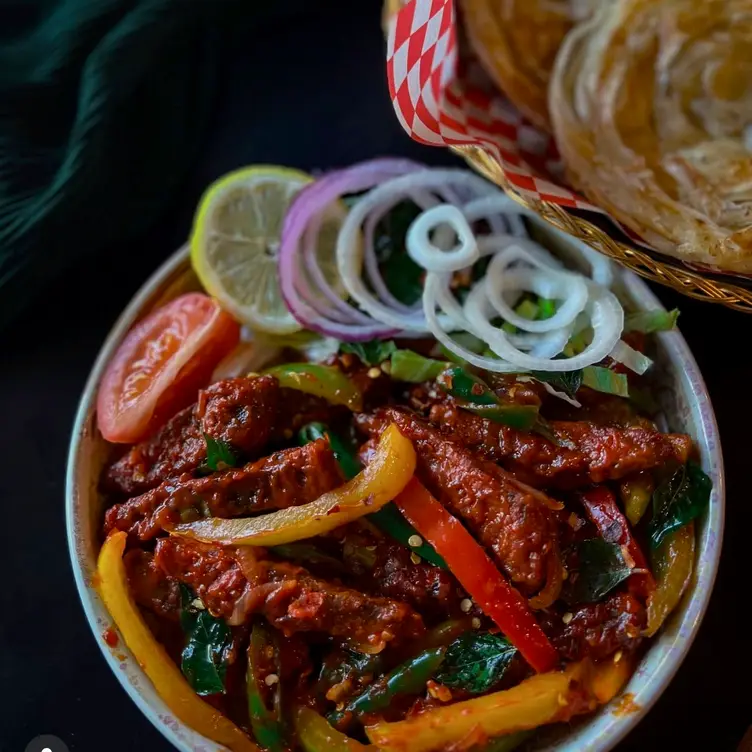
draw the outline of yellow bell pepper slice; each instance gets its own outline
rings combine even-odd
[[[589,692],[599,704],[605,704],[611,701],[623,688],[633,673],[635,665],[635,660],[633,656],[621,655],[617,654],[593,665],[592,669],[587,672],[585,682]]]
[[[97,591],[113,619],[123,639],[163,700],[177,718],[203,736],[236,752],[260,752],[260,748],[255,745],[240,728],[214,708],[199,698],[164,649],[152,635],[130,593],[125,569],[122,558],[127,536],[126,532],[116,532],[108,537],[100,551],[94,583]]]
[[[695,555],[695,532],[694,523],[690,522],[677,530],[666,539],[653,555],[653,565],[657,586],[649,598],[647,611],[648,621],[645,635],[651,637],[659,630],[668,616],[678,604],[692,578]]]
[[[366,728],[369,740],[382,752],[427,752],[458,744],[479,728],[486,737],[494,737],[536,728],[542,725],[568,720],[575,713],[588,711],[589,707],[580,688],[581,664],[576,664],[562,672],[539,673],[510,689],[450,705],[435,708],[405,720],[393,723],[381,722]]]
[[[360,517],[375,512],[399,494],[413,476],[417,458],[412,443],[399,432],[393,423],[383,432],[371,462],[356,476],[339,488],[324,494],[315,501],[305,505],[283,509],[272,513],[251,518],[224,519],[212,518],[176,525],[170,532],[174,534],[192,537],[202,541],[227,545],[276,546],[324,534]]]

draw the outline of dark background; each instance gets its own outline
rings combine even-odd
[[[2,519],[0,526],[0,751],[23,752],[31,739],[41,734],[56,734],[75,752],[170,749],[166,741],[138,712],[104,662],[80,608],[69,563],[64,526],[64,475],[67,446],[77,402],[95,355],[117,315],[156,267],[185,240],[194,208],[203,188],[216,177],[243,164],[258,162],[287,164],[308,170],[340,166],[377,155],[400,154],[436,164],[456,161],[445,151],[417,146],[403,133],[393,114],[387,92],[380,22],[381,0],[338,1],[316,2],[316,8],[229,41],[214,120],[201,158],[158,226],[147,237],[71,268],[11,330],[0,334],[0,499]],[[749,396],[752,360],[742,328],[752,328],[752,317],[656,290],[667,306],[681,306],[681,328],[702,368],[715,407],[723,441],[727,473],[728,515],[719,579],[699,636],[673,683],[637,730],[619,747],[620,752],[649,749],[734,750],[752,720],[752,652],[742,608],[748,609],[749,532],[752,516],[747,484],[751,464],[747,435],[752,406]]]

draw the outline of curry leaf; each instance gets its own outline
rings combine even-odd
[[[531,375],[539,381],[547,383],[572,398],[574,397],[582,384],[583,376],[583,371],[581,369],[577,370],[564,372],[552,372],[532,371]]]
[[[413,201],[403,201],[398,204],[377,224],[374,234],[374,248],[380,264],[380,270],[387,288],[395,298],[405,305],[412,305],[422,297],[424,270],[410,258],[406,251],[406,237],[408,229],[413,220],[421,213],[421,209]]]
[[[594,538],[581,541],[570,549],[571,559],[575,564],[571,569],[561,597],[570,604],[593,603],[600,600],[630,575],[632,570],[626,563],[619,546],[608,542],[601,538]]]
[[[340,352],[350,353],[356,355],[365,365],[376,366],[390,358],[393,353],[398,350],[393,340],[385,341],[375,339],[367,342],[345,343],[340,344]]]
[[[180,615],[180,622],[183,632],[187,635],[193,631],[199,611],[193,604],[196,597],[192,590],[188,586],[183,583],[179,583],[179,588],[181,604]]]
[[[503,636],[488,633],[466,632],[449,645],[440,669],[435,676],[435,680],[451,688],[461,688],[473,694],[479,694],[487,691],[497,685],[503,677],[517,651],[515,647]]]
[[[662,484],[657,487],[653,495],[653,517],[648,528],[652,549],[658,548],[668,534],[698,517],[708,505],[713,483],[697,464],[691,461],[678,470]]]
[[[235,467],[238,461],[231,447],[228,443],[205,434],[204,437],[206,444],[206,459],[204,466],[210,471],[216,471],[224,469],[228,467]]]
[[[181,670],[191,686],[198,695],[204,696],[225,692],[224,681],[227,667],[226,654],[231,642],[231,636],[229,628],[224,621],[213,616],[205,609],[196,614],[193,627],[188,635],[188,641],[182,653]]]

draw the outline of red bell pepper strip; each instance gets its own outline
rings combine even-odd
[[[634,568],[641,570],[630,577],[628,583],[630,592],[639,597],[646,598],[655,590],[656,583],[648,567],[647,561],[632,533],[626,518],[617,505],[615,496],[611,490],[604,486],[596,486],[581,493],[580,497],[588,515],[606,541],[620,546],[632,560]]]
[[[490,617],[536,671],[543,672],[552,670],[559,662],[558,654],[534,617],[522,595],[506,581],[484,550],[458,520],[451,515],[428,491],[417,478],[413,478],[393,501],[408,520],[445,560],[450,570],[479,607]]]

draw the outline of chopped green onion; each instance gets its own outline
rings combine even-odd
[[[538,303],[530,299],[525,299],[515,308],[515,311],[520,317],[532,320],[538,319],[540,308]]]
[[[394,380],[412,383],[419,383],[437,378],[440,373],[449,365],[442,361],[426,358],[410,350],[397,350],[391,354],[391,368],[390,375]]]
[[[661,310],[643,311],[627,315],[625,319],[625,332],[635,331],[647,334],[658,332],[671,330],[675,328],[679,313],[679,309],[674,309],[670,311]]]
[[[589,327],[572,336],[562,352],[568,357],[572,357],[581,353],[588,345],[592,340],[592,329]]]
[[[437,380],[439,386],[456,399],[459,407],[489,420],[523,430],[529,430],[538,424],[538,406],[503,402],[482,379],[458,366],[452,366],[443,371]]]
[[[496,395],[482,379],[458,366],[453,366],[445,369],[439,380],[439,386],[452,396],[476,405],[499,405],[499,400]]]
[[[629,397],[628,378],[623,374],[617,373],[607,368],[596,366],[588,366],[583,369],[582,376],[582,384],[596,391],[621,397]]]
[[[457,332],[452,335],[453,339],[460,345],[471,352],[478,354],[482,353],[485,346],[484,342],[469,332]],[[443,356],[452,362],[462,365],[468,365],[465,360],[451,351],[443,345],[439,345],[439,349]]]
[[[539,302],[538,320],[542,320],[550,318],[556,313],[557,305],[555,300],[542,298]]]
[[[489,420],[521,430],[530,430],[536,426],[538,418],[538,406],[531,404],[494,404],[490,405],[482,404],[475,404],[459,401],[458,405],[463,409]]]

